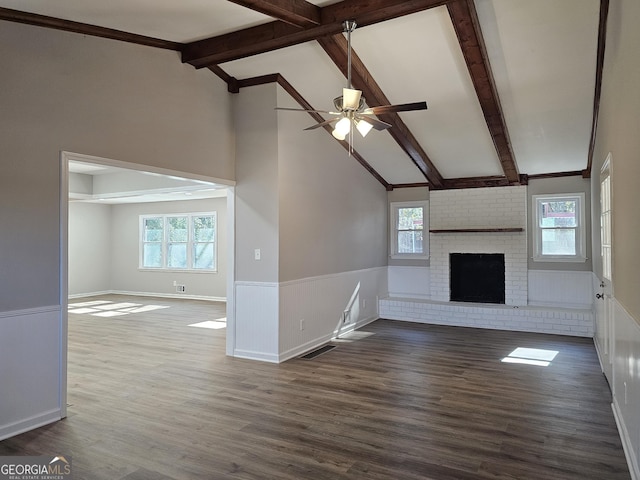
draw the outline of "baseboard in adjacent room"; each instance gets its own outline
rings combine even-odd
[[[138,292],[132,291],[108,290],[110,291],[93,292],[69,295],[68,299],[76,299],[93,297],[103,295],[107,295],[111,294],[116,295],[122,295],[146,297],[167,298],[198,300],[216,302],[227,302],[227,297],[208,296],[171,293]]]

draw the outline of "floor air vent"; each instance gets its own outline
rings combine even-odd
[[[300,358],[305,359],[312,359],[318,356],[331,350],[337,346],[334,345],[325,345],[308,353],[300,357]]]

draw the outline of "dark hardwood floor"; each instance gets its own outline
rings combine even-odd
[[[311,360],[296,359],[277,365],[225,357],[225,330],[189,327],[194,323],[225,317],[225,304],[179,300],[108,296],[70,302],[108,301],[135,305],[72,306],[69,318],[68,419],[0,442],[0,455],[71,455],[75,480],[222,479],[432,479],[436,480],[495,479],[630,479],[610,405],[610,395],[591,340],[559,336],[435,326],[380,320],[341,340],[334,349]],[[500,361],[518,347],[559,352],[547,367]]]

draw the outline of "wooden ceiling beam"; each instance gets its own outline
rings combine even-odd
[[[602,83],[606,39],[607,33],[607,22],[609,6],[609,0],[601,0],[600,6],[597,51],[596,72],[592,120],[592,124],[588,154],[588,160],[587,167],[582,172],[583,178],[590,178],[591,175],[597,130]]]
[[[312,27],[321,23],[321,8],[304,0],[229,0],[231,2],[264,14],[273,18],[294,26],[302,28]]]
[[[342,0],[344,1],[320,8],[320,24],[304,28],[300,28],[279,20],[265,24],[186,44],[182,50],[182,61],[198,68],[214,64],[218,64],[314,40],[320,37],[343,32],[343,21],[348,20],[355,20],[359,26],[370,25],[442,5],[450,0]]]
[[[445,179],[442,189],[459,189],[478,188],[499,187],[512,186],[515,184],[509,181],[505,176],[484,176],[482,177],[466,177],[451,179]],[[521,174],[517,185],[527,185],[529,178],[527,175]]]
[[[455,0],[446,4],[473,84],[500,162],[505,176],[511,185],[520,185],[520,176],[511,144],[507,127],[489,61],[473,0]]]
[[[378,116],[381,120],[393,125],[388,131],[397,143],[403,149],[429,182],[435,188],[441,188],[444,183],[443,178],[413,135],[397,113],[390,113]],[[391,103],[371,75],[356,53],[352,50],[352,82],[354,87],[362,91],[368,106],[386,105]],[[347,76],[347,65],[348,45],[344,35],[340,34],[332,36],[319,38],[318,41],[328,55],[345,76]]]
[[[19,11],[0,7],[0,20],[12,21],[13,22],[42,27],[110,39],[136,44],[171,50],[178,51],[182,49],[183,45],[179,43],[130,33],[118,30],[62,19],[26,12]]]

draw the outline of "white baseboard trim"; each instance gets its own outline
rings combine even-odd
[[[199,295],[165,293],[163,293],[128,291],[116,290],[108,290],[110,291],[94,292],[79,294],[69,295],[68,299],[76,299],[88,297],[92,297],[102,295],[107,295],[111,294],[116,295],[125,295],[146,297],[167,298],[198,300],[217,302],[226,302],[227,301],[226,297],[205,296]]]
[[[603,368],[601,352],[595,337],[595,333],[593,339],[593,341],[600,367],[601,371],[604,375],[604,368]]]
[[[110,290],[105,290],[107,291],[102,291],[83,293],[71,294],[67,295],[69,300],[74,299],[78,299],[91,297],[105,295],[111,294],[114,292]]]
[[[617,399],[614,397],[612,404],[612,408],[614,416],[618,429],[622,443],[625,455],[630,472],[632,480],[640,480],[640,469],[638,464],[638,460],[633,449],[633,444],[629,435],[629,433],[623,420],[622,414],[617,403]]]
[[[0,426],[0,441],[26,432],[60,420],[62,418],[60,409],[54,409],[10,424]]]
[[[277,355],[267,354],[263,352],[258,352],[254,351],[235,349],[233,355],[234,357],[239,358],[262,361],[272,363],[280,363],[279,359]]]

